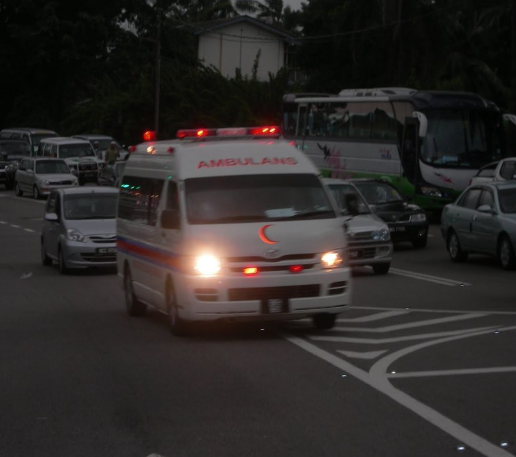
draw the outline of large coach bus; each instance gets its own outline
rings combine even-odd
[[[337,95],[321,94],[286,94],[283,99],[283,130],[285,138],[295,141],[297,147],[307,154],[326,176],[341,178],[375,177],[389,180],[406,196],[427,210],[440,210],[466,188],[471,178],[482,166],[508,156],[516,155],[516,151],[508,151],[505,124],[516,126],[516,116],[502,113],[495,104],[473,93],[437,91],[418,91],[406,88],[346,89]]]

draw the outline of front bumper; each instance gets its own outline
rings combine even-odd
[[[392,261],[393,251],[393,247],[392,242],[388,242],[350,243],[347,249],[347,263],[351,266],[372,266],[372,265],[389,263]]]
[[[417,224],[411,223],[388,223],[391,239],[393,243],[408,241],[416,241],[427,237],[429,225],[426,223]]]
[[[187,320],[202,321],[224,320],[247,321],[266,321],[299,319],[321,313],[337,314],[342,312],[351,304],[351,294],[350,269],[348,267],[310,273],[267,275],[251,277],[233,276],[201,277],[184,275],[175,283],[180,317]]]
[[[88,242],[86,243],[67,240],[62,244],[63,253],[67,267],[72,268],[105,267],[114,267],[117,265],[116,254],[116,243],[94,243]]]

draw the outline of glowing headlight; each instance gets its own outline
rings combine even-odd
[[[418,213],[420,214],[415,214],[410,216],[410,222],[425,222],[426,220],[426,215],[423,213]]]
[[[196,257],[194,265],[194,270],[198,273],[204,276],[211,276],[215,275],[219,272],[221,267],[220,262],[217,258],[211,255],[205,255]]]
[[[84,235],[83,235],[78,231],[74,229],[67,229],[66,235],[68,240],[73,241],[80,242],[84,242],[85,240]]]
[[[335,268],[339,266],[342,262],[342,257],[339,251],[331,251],[323,254],[321,258],[321,262],[323,267],[326,268]]]

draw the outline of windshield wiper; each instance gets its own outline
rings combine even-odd
[[[299,213],[292,216],[287,217],[286,219],[290,219],[307,218],[322,216],[327,215],[335,215],[334,211],[328,210],[324,211],[314,211]]]

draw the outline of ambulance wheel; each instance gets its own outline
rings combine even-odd
[[[124,289],[125,301],[127,313],[131,316],[141,316],[145,314],[147,309],[147,306],[138,300],[134,292],[131,273],[129,267],[126,267],[124,275]]]
[[[322,314],[317,314],[312,317],[313,322],[314,326],[318,329],[330,329],[334,327],[336,322],[337,314],[320,313]]]
[[[191,334],[191,323],[182,319],[179,315],[175,291],[171,280],[168,280],[166,286],[167,308],[168,321],[170,329],[173,335],[178,336],[187,336]]]

